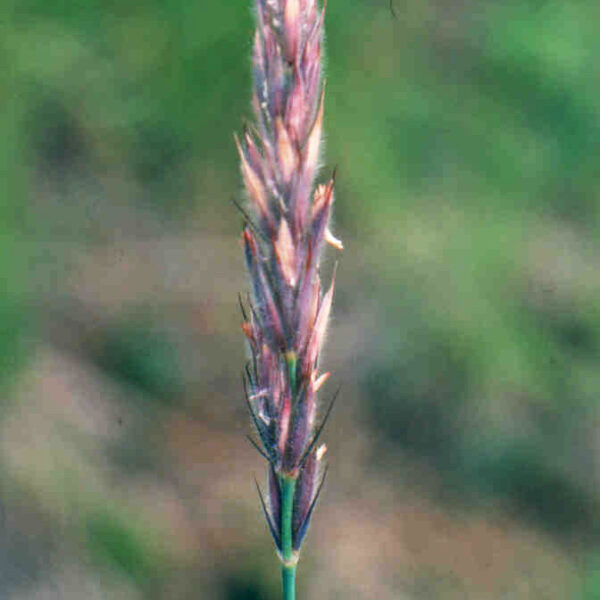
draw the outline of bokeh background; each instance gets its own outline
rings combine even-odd
[[[339,268],[335,307],[324,363],[334,374],[322,397],[325,402],[340,383],[343,390],[325,435],[331,472],[298,570],[300,598],[588,600],[600,598],[599,506],[600,502],[600,122],[599,3],[570,0],[394,0],[394,17],[386,0],[329,0],[327,19],[326,174],[338,165],[335,233],[346,242]],[[0,27],[0,272],[0,596],[6,600],[163,599],[273,600],[279,597],[278,564],[260,510],[252,475],[264,480],[262,461],[243,437],[251,428],[242,401],[240,375],[245,358],[236,295],[246,287],[239,238],[241,219],[230,201],[242,194],[232,133],[249,117],[251,0],[60,0],[5,0]],[[325,269],[338,257],[327,255]]]

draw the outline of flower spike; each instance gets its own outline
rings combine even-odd
[[[317,0],[254,0],[256,21],[252,58],[253,81],[252,102],[255,125],[245,126],[241,137],[235,137],[246,201],[243,207],[236,204],[244,219],[242,239],[252,296],[240,305],[250,360],[243,377],[245,398],[259,441],[249,440],[268,462],[268,502],[258,487],[262,507],[281,559],[285,590],[292,590],[298,553],[326,475],[322,460],[325,447],[315,448],[337,397],[337,392],[321,423],[317,425],[318,392],[330,373],[319,374],[318,363],[325,338],[333,301],[335,270],[329,285],[321,284],[319,260],[326,243],[340,251],[344,244],[331,233],[331,216],[334,200],[335,169],[330,180],[318,186],[316,181],[322,149],[325,88],[321,64],[325,3],[317,7]]]

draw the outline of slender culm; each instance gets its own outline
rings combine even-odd
[[[322,287],[319,272],[319,262],[325,242],[340,250],[342,243],[331,234],[329,224],[334,198],[334,177],[324,184],[315,185],[321,147],[324,101],[324,85],[321,69],[324,9],[317,6],[317,0],[255,0],[256,27],[253,50],[253,84],[252,103],[255,120],[237,141],[248,207],[242,210],[244,217],[243,243],[251,290],[246,302],[242,302],[243,329],[248,341],[250,359],[245,369],[244,384],[247,404],[260,441],[256,446],[268,462],[268,502],[259,492],[267,523],[275,542],[282,565],[284,600],[295,599],[295,574],[300,548],[324,480],[323,457],[325,446],[317,443],[323,425],[317,423],[317,392],[330,375],[319,371],[319,357],[326,331],[333,298],[333,280],[325,293]]]

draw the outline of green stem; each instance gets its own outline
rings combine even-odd
[[[282,568],[283,597],[283,600],[295,600],[295,585],[296,565],[292,566],[287,566],[283,565]]]
[[[288,373],[290,382],[290,388],[292,399],[295,399],[296,394],[297,390],[296,374],[297,364],[297,357],[295,352],[288,352],[286,355],[286,360],[288,369]]]
[[[283,595],[283,600],[295,600],[295,579],[297,556],[293,551],[292,538],[293,501],[296,483],[296,479],[287,475],[282,475],[280,479],[281,489],[281,547],[282,569]]]

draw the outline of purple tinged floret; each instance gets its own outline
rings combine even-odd
[[[268,480],[269,484],[268,489],[270,505],[270,513],[274,523],[280,523],[281,517],[281,500],[280,502],[281,490],[279,480],[272,464],[270,464],[268,471]]]
[[[317,472],[317,463],[316,452],[312,452],[300,471],[297,484],[298,490],[294,499],[294,511],[292,524],[293,528],[293,532],[297,535],[308,514],[309,509],[313,499],[316,486]]]

